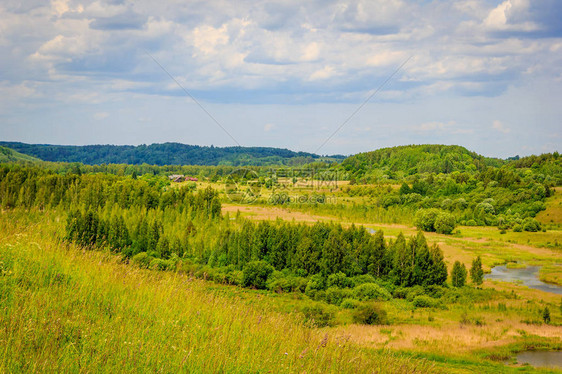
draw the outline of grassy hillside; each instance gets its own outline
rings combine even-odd
[[[143,270],[120,262],[118,257],[104,252],[88,251],[61,244],[53,234],[60,229],[55,212],[47,216],[37,213],[2,212],[0,216],[0,355],[0,372],[162,372],[166,373],[187,372],[237,373],[288,372],[328,373],[357,372],[427,373],[439,371],[425,359],[401,358],[394,354],[356,346],[332,332],[305,327],[296,316],[276,313],[249,299],[228,296],[229,288],[191,279],[178,273]]]
[[[75,146],[36,144],[29,144],[14,142],[0,142],[4,146],[9,147],[19,152],[36,157],[46,161],[63,162],[78,162],[91,165],[106,164],[128,164],[175,165],[298,165],[321,159],[319,155],[303,152],[295,152],[285,149],[262,147],[213,147],[189,145],[177,143],[169,143],[133,146],[99,145]]]
[[[20,153],[9,148],[0,146],[0,163],[17,162],[36,162],[41,160],[34,157],[24,154]]]
[[[454,171],[476,171],[487,165],[499,166],[504,162],[500,160],[487,158],[470,151],[463,147],[454,145],[409,145],[388,148],[384,148],[369,152],[356,154],[345,159],[342,163],[344,169],[357,178],[366,177],[384,174],[392,178],[420,173],[450,173]]]

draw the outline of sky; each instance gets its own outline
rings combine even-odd
[[[457,144],[487,156],[504,157],[562,151],[562,0],[464,0],[250,1],[147,1],[1,0],[0,13],[0,140],[55,144],[146,144],[168,142],[221,146],[266,146],[326,154],[351,154],[404,144]]]

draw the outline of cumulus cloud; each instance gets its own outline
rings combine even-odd
[[[468,103],[478,102],[480,112],[495,113],[478,120],[485,127],[491,123],[495,131],[516,134],[519,130],[508,109],[495,115],[499,107],[489,102],[523,90],[530,98],[528,105],[557,97],[562,76],[562,1],[501,0],[494,2],[483,0],[460,0],[455,2],[398,0],[301,1],[293,0],[281,1],[231,2],[224,0],[208,2],[96,1],[83,3],[75,0],[27,1],[5,0],[0,7],[0,78],[3,98],[11,90],[30,111],[40,113],[47,106],[65,111],[68,105],[102,105],[88,113],[116,113],[109,106],[146,100],[157,102],[171,102],[186,95],[148,55],[145,50],[191,93],[202,101],[227,105],[305,105],[309,108],[329,102],[329,119],[339,117],[334,105],[353,105],[346,113],[351,113],[409,57],[408,63],[394,75],[353,120],[367,122],[357,128],[373,125],[361,116],[372,105],[385,104],[384,110],[395,114],[407,112],[402,108],[419,105],[401,125],[419,135],[478,133],[464,123],[475,111]],[[16,112],[3,105],[2,116],[16,118]],[[559,118],[557,109],[550,109],[544,115],[547,119]],[[424,113],[428,102],[436,102],[433,113]],[[494,118],[502,118],[510,126],[495,125]],[[270,115],[253,123],[268,123]],[[307,123],[318,124],[317,120],[307,116]],[[451,97],[452,105],[440,104]],[[108,116],[105,123],[119,116]]]

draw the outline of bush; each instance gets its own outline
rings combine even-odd
[[[442,212],[438,215],[435,220],[434,224],[435,232],[443,234],[447,234],[447,235],[452,233],[456,225],[456,221],[455,217],[451,214]]]
[[[415,218],[415,224],[417,228],[426,231],[435,231],[435,221],[439,213],[439,209],[422,209],[417,212]]]
[[[158,258],[155,258],[150,261],[149,268],[155,270],[159,270],[163,271],[172,269],[176,266],[175,265],[174,261],[170,260],[166,260]]]
[[[424,295],[425,294],[425,290],[422,286],[416,285],[418,286],[411,287],[407,289],[408,291],[406,295],[406,299],[411,302],[412,302],[415,297],[420,295]]]
[[[349,298],[353,296],[351,290],[346,288],[347,289],[343,289],[336,287],[329,287],[326,291],[326,302],[336,305],[340,305],[342,301],[346,298]]]
[[[473,219],[471,219],[466,222],[466,226],[476,226],[479,224]]]
[[[352,281],[342,272],[337,272],[339,273],[332,274],[328,276],[327,282],[327,286],[329,287],[336,286],[334,287],[344,288],[352,286]]]
[[[413,302],[413,305],[417,308],[428,308],[435,307],[437,306],[439,302],[435,299],[426,295],[419,295],[414,298],[412,302]]]
[[[517,224],[513,226],[513,232],[522,232],[523,230],[523,226],[521,224]]]
[[[409,291],[409,288],[403,287],[397,287],[393,292],[392,294],[394,298],[399,299],[406,299]]]
[[[361,303],[358,301],[354,299],[350,298],[346,298],[341,302],[340,306],[345,309],[354,309],[358,307]]]
[[[142,268],[149,268],[151,262],[153,258],[150,256],[145,252],[140,252],[131,258],[131,261],[138,266]]]
[[[536,219],[528,217],[530,218],[526,218],[523,222],[523,230],[530,232],[536,232],[541,230],[541,225]]]
[[[391,297],[390,293],[385,289],[375,283],[364,283],[354,288],[353,291],[354,294],[357,299],[362,301],[373,300],[389,300]]]
[[[358,306],[353,313],[353,321],[358,324],[377,325],[381,325],[388,324],[388,319],[386,311],[379,305],[375,303],[366,303]]]
[[[308,281],[306,286],[305,293],[308,297],[314,298],[315,295],[318,291],[323,290],[326,288],[326,281],[320,274],[316,274],[312,276],[311,276]]]
[[[313,326],[320,327],[329,326],[333,324],[333,320],[334,314],[333,310],[326,307],[320,304],[313,304],[305,306],[302,310],[303,314],[304,314],[305,322]]]
[[[364,275],[359,275],[352,278],[351,279],[351,287],[355,287],[362,284],[369,283],[374,283],[377,281],[376,280],[372,275],[368,274],[362,274]]]
[[[243,269],[243,274],[242,285],[245,287],[253,287],[259,289],[265,289],[267,280],[270,275],[274,269],[271,265],[264,261],[253,261],[246,264]]]

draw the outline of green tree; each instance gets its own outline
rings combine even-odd
[[[472,265],[470,271],[470,275],[472,282],[476,285],[481,285],[483,282],[483,275],[484,273],[482,268],[482,264],[480,256],[477,257],[477,258],[472,261]]]
[[[269,276],[275,269],[265,261],[253,261],[246,264],[243,269],[243,276],[242,285],[245,287],[253,287],[259,289],[265,289],[267,280]]]
[[[542,316],[544,323],[549,324],[551,320],[550,311],[548,307],[545,307],[543,311],[542,312]]]
[[[457,261],[454,264],[451,274],[451,281],[453,286],[456,287],[462,287],[466,284],[467,273],[465,265],[460,263],[461,262]]]
[[[446,234],[451,234],[455,227],[456,223],[456,219],[452,214],[441,212],[436,216],[434,223],[434,228],[437,233]]]

